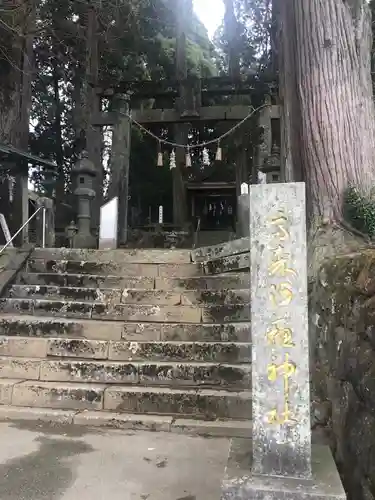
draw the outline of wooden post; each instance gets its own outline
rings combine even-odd
[[[43,210],[40,210],[36,216],[36,220],[37,244],[39,247],[43,247],[43,240],[45,244],[45,248],[55,248],[55,234],[54,213],[53,200],[45,197],[37,198],[37,208],[42,207],[45,209],[45,215],[43,218]]]
[[[14,138],[9,141],[14,146],[27,151],[29,143],[29,132],[30,110],[31,96],[32,92],[31,88],[31,84],[33,77],[33,45],[35,29],[36,11],[36,1],[22,2],[26,10],[25,14],[25,23],[22,29],[24,34],[19,33],[15,47],[19,44],[20,58],[19,63],[11,64],[18,68],[15,74],[17,82],[15,89],[19,85],[19,91],[21,94],[19,101],[19,105],[17,125],[17,132],[13,130],[14,134]],[[14,220],[17,231],[29,218],[28,172],[28,162],[22,159],[15,159],[18,164],[15,187],[15,196],[12,204],[16,207]],[[26,225],[16,239],[19,246],[27,245],[29,241],[29,225]],[[10,62],[13,56],[10,56]]]
[[[128,116],[129,108],[127,96],[122,93],[116,96],[114,104],[118,113],[118,118],[117,122],[113,128],[111,164],[111,181],[109,191],[109,199],[117,195],[119,200],[118,207],[118,243],[123,244],[127,243],[128,227],[128,207],[129,185],[130,152],[131,146],[131,123]]]
[[[28,178],[28,168],[26,162],[22,167],[22,169],[20,173],[15,176],[15,189],[14,198],[12,204],[14,208],[12,216],[12,231],[14,232],[18,231],[23,224],[28,220],[29,216]],[[18,237],[16,237],[16,245],[21,247],[25,245],[29,242],[29,227],[27,224],[23,229]],[[17,160],[23,163],[23,160]]]

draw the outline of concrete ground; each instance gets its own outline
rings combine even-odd
[[[220,485],[228,456],[229,440],[225,438],[188,437],[184,435],[138,431],[104,430],[74,426],[69,427],[29,422],[0,422],[0,500],[166,500],[220,500]]]

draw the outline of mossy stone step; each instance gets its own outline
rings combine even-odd
[[[250,289],[250,277],[249,273],[230,273],[222,275],[191,277],[168,278],[156,277],[140,277],[136,276],[132,277],[109,275],[81,274],[49,272],[22,272],[17,278],[17,284],[34,285],[45,285],[69,287],[114,288],[172,290],[176,292],[192,291],[197,290],[225,290]]]
[[[66,318],[76,318],[120,321],[168,323],[211,323],[242,322],[250,320],[250,305],[246,304],[210,306],[182,305],[177,306],[137,304],[119,304],[86,302],[55,300],[0,298],[0,312],[6,313],[27,314],[39,316],[50,316]]]
[[[245,271],[249,270],[250,266],[250,252],[241,254],[229,256],[211,260],[204,264],[204,270],[205,274],[218,274],[231,272],[237,273],[242,270]]]
[[[92,288],[76,287],[53,286],[41,285],[14,285],[9,288],[8,296],[11,298],[23,299],[24,298],[29,299],[56,300],[86,302],[101,302],[120,303],[121,301],[123,290],[121,289]]]
[[[181,386],[193,387],[198,386],[221,387],[234,390],[250,388],[251,370],[250,364],[240,364],[197,362],[190,361],[182,362],[163,361],[131,362],[64,359],[59,360],[2,356],[0,360],[0,378],[6,378],[32,380],[71,382],[90,382],[108,384],[131,384],[152,385],[156,386],[163,385],[174,387]]]
[[[74,410],[107,410],[122,413],[153,414],[159,414],[200,418],[209,420],[219,418],[242,419],[248,419],[251,414],[251,394],[247,391],[232,392],[223,390],[206,389],[202,388],[194,389],[183,388],[175,389],[164,387],[119,386],[106,386],[102,384],[69,383],[13,380],[0,380],[0,403],[21,407],[32,407]]]
[[[28,273],[24,272],[19,275],[16,282],[21,285],[40,285],[49,286],[72,287],[105,288],[111,288],[150,289],[155,289],[155,278],[151,277],[129,277],[113,276],[109,275],[105,276],[85,274],[51,273]]]
[[[247,237],[221,243],[216,245],[207,246],[195,249],[191,252],[193,262],[205,262],[213,260],[232,256],[236,254],[249,253],[250,251],[250,238]]]
[[[212,290],[225,290],[246,289],[250,289],[250,273],[230,273],[223,275],[218,275],[186,278],[182,277],[178,278],[161,278],[159,277],[155,278],[155,289],[169,289],[185,291],[194,290],[201,290],[205,289]]]
[[[110,275],[132,277],[159,277],[163,278],[176,277],[191,277],[200,276],[204,273],[201,265],[192,263],[182,264],[159,264],[147,263],[143,264],[120,262],[74,261],[70,260],[55,260],[29,259],[27,263],[27,271],[34,273],[64,273],[99,275]]]
[[[10,289],[8,295],[12,298],[21,298],[63,300],[86,302],[96,302],[108,304],[142,304],[169,305],[181,305],[182,301],[181,293],[177,292],[158,290],[152,290],[108,288],[94,288],[38,285],[13,285]]]
[[[39,425],[43,423],[47,425],[55,424],[59,426],[72,425],[117,429],[132,431],[160,431],[195,436],[236,438],[250,438],[252,429],[252,424],[250,420],[218,419],[203,420],[202,418],[192,418],[188,416],[177,417],[170,415],[151,414],[125,413],[97,410],[73,410],[32,407],[19,407],[8,405],[0,405],[0,420],[15,422],[35,422]]]
[[[147,360],[158,361],[190,361],[203,362],[226,363],[251,363],[251,347],[249,343],[209,342],[130,342],[123,341],[117,342],[111,341],[109,347],[109,359],[123,361],[143,361]]]
[[[104,399],[104,409],[124,413],[166,414],[176,416],[186,415],[195,418],[214,419],[218,418],[247,419],[251,417],[251,393],[247,391],[229,392],[224,390],[202,389],[197,390],[187,389],[176,389],[153,387],[135,387],[113,386],[105,390]]]
[[[7,336],[84,338],[98,340],[126,340],[132,342],[157,341],[163,341],[214,342],[250,342],[250,322],[219,324],[197,324],[175,323],[166,324],[151,322],[119,322],[47,317],[39,317],[27,315],[17,316],[13,314],[8,314],[0,316],[0,334]]]
[[[144,290],[138,289],[98,288],[73,287],[38,285],[14,285],[9,288],[8,296],[11,298],[25,298],[50,300],[64,300],[84,302],[97,302],[109,304],[117,304],[121,303],[128,304],[179,305],[227,305],[248,304],[250,300],[250,290],[193,290],[181,292],[177,292],[162,290]]]
[[[250,344],[246,343],[212,342],[160,342],[156,341],[146,342],[99,340],[76,338],[43,338],[12,336],[0,336],[0,356],[35,358],[45,359],[56,358],[73,358],[99,360],[127,361],[131,362],[140,361],[170,361],[174,362],[187,361],[226,363],[251,363],[251,353]]]
[[[58,249],[48,249],[36,248],[31,256],[35,259],[54,260],[65,260],[81,262],[107,262],[130,263],[177,264],[185,264],[191,262],[191,253],[189,250],[181,249],[166,250],[160,249],[127,249],[105,250],[77,249],[64,248]]]
[[[5,336],[18,337],[43,338],[56,337],[77,338],[99,340],[120,340],[123,334],[124,326],[121,322],[109,322],[80,319],[57,318],[51,317],[39,317],[27,315],[17,316],[13,314],[5,314],[0,317],[0,334]],[[132,324],[132,328],[136,326]]]

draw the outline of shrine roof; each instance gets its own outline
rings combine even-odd
[[[28,161],[33,164],[40,165],[44,165],[49,167],[56,168],[56,164],[50,161],[31,154],[27,152],[10,145],[0,143],[0,157],[4,155],[11,157],[19,157]]]

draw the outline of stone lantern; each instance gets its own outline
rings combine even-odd
[[[73,246],[76,248],[96,248],[97,244],[96,239],[91,233],[91,202],[95,197],[95,192],[93,188],[93,182],[96,175],[96,170],[94,165],[88,158],[88,153],[83,151],[80,158],[76,163],[72,170],[74,177],[74,183],[75,187],[74,194],[77,198],[78,203],[77,216],[77,232],[73,239]]]

